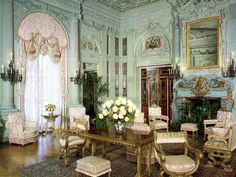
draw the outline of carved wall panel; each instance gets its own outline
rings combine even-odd
[[[229,54],[227,52],[227,29],[228,9],[228,3],[227,5],[228,0],[211,0],[207,1],[203,0],[204,1],[184,0],[177,0],[177,8],[176,10],[178,14],[180,23],[179,22],[180,30],[180,50],[181,48],[180,53],[181,63],[184,64],[186,63],[186,22],[193,21],[210,17],[217,16],[221,16],[221,22],[220,20],[221,26],[222,38],[221,47],[222,55],[222,59],[226,59]],[[204,72],[205,75],[213,75],[211,74],[221,75],[221,70],[219,69],[205,69]],[[197,72],[193,71],[189,71],[185,72],[185,77],[192,75],[199,75]]]

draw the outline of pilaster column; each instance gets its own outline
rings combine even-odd
[[[3,9],[0,9],[2,21],[1,24],[2,31],[1,32],[1,64],[7,66],[8,62],[7,61],[11,59],[11,54],[14,53],[13,50],[13,43],[14,45],[13,36],[13,11],[12,0],[8,0],[10,1],[1,1],[1,8]],[[14,89],[13,85],[11,85],[9,81],[5,82],[1,79],[1,94],[0,109],[2,113],[2,110],[12,109],[15,107],[14,102]],[[7,20],[2,20],[5,19]]]
[[[82,93],[81,86],[76,84],[75,83],[70,81],[70,77],[74,76],[75,73],[79,66],[79,51],[78,46],[79,42],[78,27],[78,19],[75,17],[70,23],[70,45],[68,61],[68,88],[69,92],[68,99],[69,107],[82,104]]]

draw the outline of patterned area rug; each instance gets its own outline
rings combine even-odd
[[[76,159],[81,158],[77,156],[73,153],[70,159],[71,161],[70,166],[66,167],[63,164],[63,160],[58,159],[58,158],[45,161],[26,167],[20,170],[18,174],[22,177],[76,177],[75,168],[76,163]],[[113,146],[113,151],[109,151],[108,156],[112,163],[112,177],[130,177],[135,176],[136,170],[136,163],[131,162],[126,160],[125,148],[116,147],[115,149]],[[197,177],[236,177],[236,153],[234,152],[233,158],[231,163],[234,170],[232,173],[225,172],[223,169],[217,168],[206,168],[205,165],[207,161],[206,154],[197,172],[192,176]],[[157,163],[151,167],[151,177],[156,177],[159,173],[159,166]],[[106,174],[102,176],[107,176]]]

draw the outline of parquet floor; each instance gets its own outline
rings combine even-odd
[[[25,145],[26,146],[16,145],[11,145],[7,143],[3,144],[0,144],[0,177],[18,177],[17,172],[17,170],[25,166],[29,166],[30,165],[50,158],[55,157],[59,155],[59,145],[58,138],[54,137],[49,134],[48,133],[45,137],[40,135],[38,143]]]

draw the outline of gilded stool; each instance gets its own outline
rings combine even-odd
[[[111,177],[111,163],[110,161],[99,157],[93,156],[90,156],[77,160],[76,165],[76,169],[77,175],[78,177],[80,173],[93,177],[97,177],[102,175],[106,173],[108,173],[108,176]]]
[[[196,124],[192,123],[184,123],[182,124],[181,125],[181,131],[187,131],[185,132],[190,131],[192,132],[192,136],[194,139],[195,135],[197,136],[198,135],[197,131],[198,133],[198,128]]]

